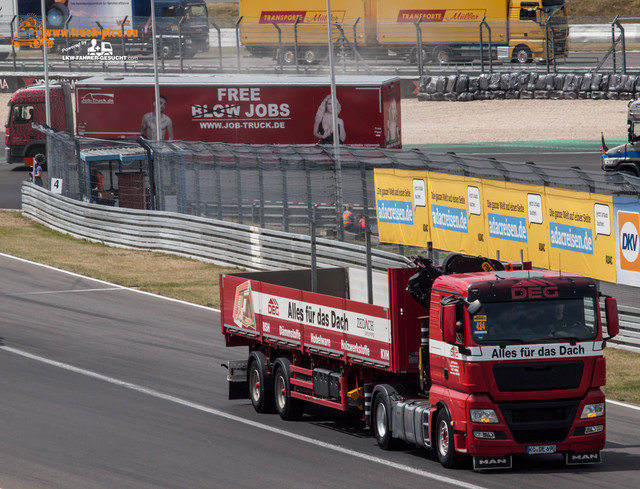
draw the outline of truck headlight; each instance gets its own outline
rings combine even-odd
[[[598,403],[594,404],[588,404],[584,406],[581,416],[581,419],[590,419],[598,417],[604,416],[605,407],[605,403]]]
[[[470,417],[472,422],[485,424],[490,423],[499,423],[496,413],[493,409],[470,409]]]

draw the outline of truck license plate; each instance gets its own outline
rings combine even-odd
[[[548,454],[555,453],[556,451],[556,445],[541,445],[539,446],[528,446],[526,449],[526,453],[529,454]]]

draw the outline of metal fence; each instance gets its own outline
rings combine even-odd
[[[86,203],[53,194],[31,183],[24,182],[22,189],[23,212],[26,216],[50,228],[79,238],[114,246],[176,254],[251,270],[311,268],[313,252],[318,266],[355,267],[362,270],[370,263],[373,271],[385,273],[387,268],[407,266],[411,262],[401,255],[373,249],[369,259],[366,247],[319,238],[314,242],[307,236],[264,229],[217,220],[156,211],[114,208]],[[640,309],[619,304],[620,334],[609,344],[618,348],[640,353]],[[367,301],[364,291],[366,279],[361,278],[362,290],[354,292],[359,294],[358,300]],[[379,291],[372,291],[376,301],[386,301]]]
[[[604,71],[623,72],[639,69],[637,58],[628,58],[637,40],[637,18],[568,19],[568,26],[563,16],[520,19],[516,16],[509,19],[486,17],[476,11],[465,21],[441,22],[415,12],[389,17],[369,18],[363,13],[343,13],[332,23],[336,69],[345,73],[361,73],[414,76],[441,73],[463,68],[466,72],[489,72],[511,70],[512,61],[529,71],[545,70],[549,72]],[[319,74],[328,72],[327,23],[307,18],[268,19],[246,16],[235,18],[209,16],[204,33],[187,29],[179,18],[161,21],[172,23],[161,28],[156,40],[159,56],[159,70],[164,73],[195,73],[206,74],[242,72]],[[92,19],[79,25],[80,19],[71,19],[68,29],[50,31],[48,36],[53,42],[48,55],[51,72],[59,75],[89,73],[152,73],[153,65],[150,61],[151,45],[146,18],[127,18],[123,36],[102,38],[103,29],[113,26],[115,17]],[[17,36],[22,48],[1,53],[12,56],[3,68],[17,72],[43,71],[41,52],[30,47],[31,37],[20,36],[22,17],[0,16],[0,30],[6,37]],[[596,23],[606,28],[606,36],[600,28],[596,37],[569,37],[571,22]],[[94,57],[90,51],[95,40],[108,54]],[[515,50],[509,51],[509,36],[522,40]],[[231,39],[223,44],[222,26],[231,29]],[[196,37],[201,48],[193,49]]]
[[[450,153],[431,153],[421,150],[397,150],[342,146],[336,155],[331,145],[253,145],[175,141],[119,143],[78,138],[62,133],[48,134],[49,178],[62,180],[62,194],[73,199],[121,207],[159,210],[229,221],[288,232],[308,234],[313,222],[319,235],[355,240],[364,238],[359,232],[343,232],[342,211],[351,205],[353,213],[361,216],[374,232],[376,219],[374,170],[385,168],[436,172],[495,180],[562,188],[606,195],[639,195],[640,178],[624,174],[586,171],[576,168],[566,168],[501,161],[491,158],[461,156]]]

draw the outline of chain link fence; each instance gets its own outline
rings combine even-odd
[[[65,133],[51,133],[47,135],[49,178],[61,180],[61,194],[76,200],[120,207],[167,211],[300,234],[309,234],[313,222],[316,235],[356,241],[364,239],[364,232],[343,230],[342,213],[349,205],[358,218],[362,218],[376,236],[376,219],[374,169],[383,168],[438,172],[462,176],[562,188],[606,195],[639,195],[640,178],[620,173],[590,172],[575,168],[560,168],[535,164],[500,161],[490,158],[460,156],[452,153],[431,153],[421,150],[396,150],[342,146],[335,155],[332,147],[317,145],[252,145],[177,141],[147,142],[142,140],[122,143],[78,138]]]

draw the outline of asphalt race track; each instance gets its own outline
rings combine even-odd
[[[474,473],[470,468],[452,471],[444,469],[423,450],[383,452],[354,419],[345,419],[332,412],[317,410],[306,416],[305,422],[284,422],[276,415],[257,415],[248,401],[226,401],[226,371],[219,366],[224,360],[245,358],[244,348],[224,349],[217,311],[157,297],[0,255],[0,337],[0,392],[0,488],[254,488],[267,486],[277,488],[344,488],[399,487],[464,488],[558,487],[561,482],[564,489],[591,487],[637,488],[637,467],[640,462],[638,408],[608,403],[608,441],[601,465],[567,468],[559,455],[515,459],[515,469],[504,472]]]

